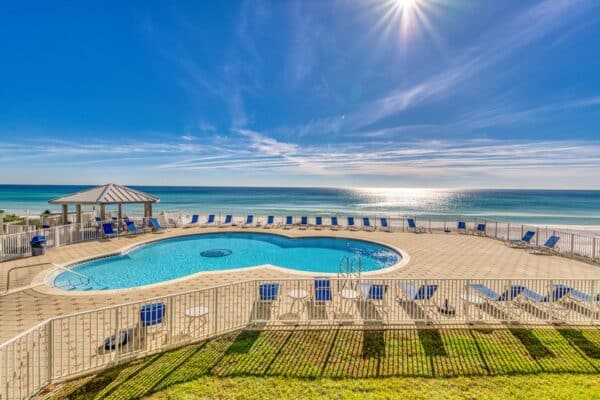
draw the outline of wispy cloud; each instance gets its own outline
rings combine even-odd
[[[465,114],[460,117],[453,123],[446,125],[445,129],[455,129],[459,128],[478,129],[493,126],[511,125],[536,120],[541,120],[555,117],[559,113],[579,109],[592,108],[600,106],[600,96],[593,96],[579,99],[574,99],[521,109],[516,108],[513,104],[500,105],[495,107],[489,107],[476,110]]]
[[[291,42],[288,48],[288,51],[285,68],[285,76],[286,86],[291,90],[295,90],[305,79],[312,71],[316,63],[318,55],[319,39],[321,32],[321,27],[314,22],[309,12],[303,8],[311,3],[296,1],[291,8]]]
[[[342,131],[351,132],[366,128],[375,123],[432,100],[438,101],[443,97],[454,91],[458,86],[467,82],[486,69],[507,59],[533,43],[559,31],[568,24],[585,13],[594,5],[591,0],[544,0],[530,7],[506,22],[490,30],[480,38],[479,42],[443,66],[443,71],[432,75],[416,83],[412,83],[396,88],[377,98],[360,104],[346,113]],[[327,126],[312,119],[307,125]],[[334,132],[314,131],[316,135]],[[294,129],[301,131],[306,129],[303,125]],[[324,121],[331,120],[332,116],[324,119]]]
[[[150,170],[170,176],[191,177],[198,173],[226,173],[241,176],[253,176],[255,185],[262,175],[318,179],[326,177],[328,181],[358,179],[366,183],[384,176],[398,181],[435,182],[467,182],[490,186],[503,179],[517,185],[521,182],[537,182],[543,179],[546,185],[552,187],[552,174],[568,182],[567,178],[584,186],[597,186],[597,172],[600,168],[600,141],[508,141],[484,139],[454,140],[430,140],[394,141],[377,139],[340,143],[330,146],[301,145],[293,142],[284,142],[252,130],[241,129],[234,132],[234,137],[211,136],[203,139],[202,145],[182,139],[172,143],[157,142],[125,143],[115,146],[111,143],[64,144],[48,142],[32,145],[9,143],[0,143],[0,165],[18,166],[23,172],[43,166],[65,167],[62,161],[68,156],[70,167],[95,168],[98,162],[109,160],[132,174]]]

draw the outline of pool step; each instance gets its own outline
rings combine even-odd
[[[100,290],[107,290],[110,288],[106,286],[104,287],[96,288],[92,286],[84,287],[72,286],[67,288],[66,289],[66,290],[71,291],[76,291],[74,290],[81,291]]]

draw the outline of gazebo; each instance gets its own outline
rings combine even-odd
[[[108,205],[118,205],[118,217],[120,221],[123,217],[123,204],[144,204],[144,217],[149,219],[152,215],[152,205],[161,200],[149,194],[120,185],[110,183],[90,189],[50,200],[48,204],[60,204],[62,207],[62,218],[65,225],[68,221],[68,209],[69,205],[76,205],[76,223],[82,223],[82,205],[96,205],[100,207],[100,219],[106,220],[106,212],[105,207]]]

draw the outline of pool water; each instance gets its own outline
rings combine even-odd
[[[78,265],[56,276],[53,282],[55,287],[66,290],[100,290],[129,288],[167,281],[206,271],[220,271],[269,264],[295,270],[319,273],[337,273],[342,259],[347,256],[351,259],[358,255],[361,259],[363,272],[379,270],[392,266],[401,261],[401,255],[390,248],[369,242],[358,240],[325,237],[292,239],[277,235],[258,233],[214,233],[189,236],[158,241],[136,248],[125,254],[98,259]]]

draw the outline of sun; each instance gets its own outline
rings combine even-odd
[[[397,6],[403,8],[410,8],[415,7],[418,0],[393,0],[395,1]]]
[[[373,34],[380,34],[382,40],[393,37],[403,46],[408,45],[412,38],[419,35],[426,35],[432,38],[437,45],[441,40],[430,18],[436,16],[444,7],[448,0],[371,0],[373,5],[372,10],[377,16],[377,21],[371,30]]]

